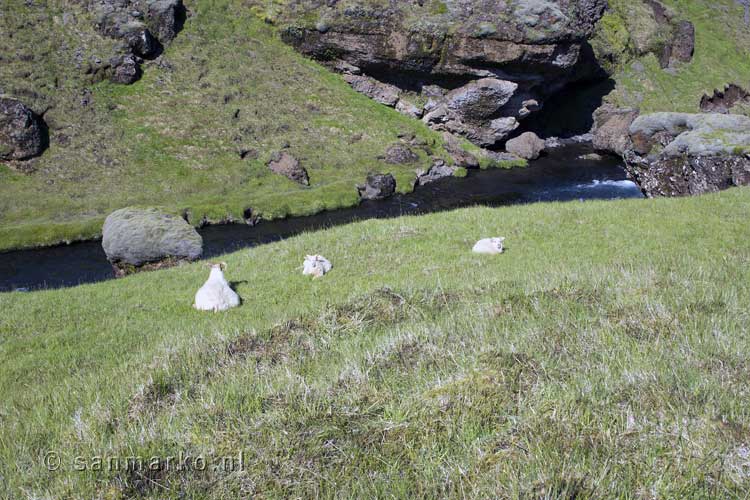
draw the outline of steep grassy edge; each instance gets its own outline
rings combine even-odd
[[[660,68],[657,58],[653,54],[637,57],[632,56],[637,45],[645,46],[649,43],[644,39],[637,43],[636,38],[646,39],[649,33],[658,29],[649,18],[651,9],[641,0],[610,0],[610,9],[599,25],[598,36],[592,43],[600,53],[607,53],[619,58],[619,67],[612,68],[617,87],[607,99],[620,106],[640,108],[643,113],[661,111],[699,112],[700,99],[705,94],[711,95],[714,89],[722,89],[731,82],[747,88],[750,84],[750,26],[745,25],[743,7],[734,0],[662,0],[663,4],[667,5],[679,18],[693,22],[696,30],[696,45],[693,61],[667,70]],[[658,32],[653,39],[658,41]],[[739,108],[738,112],[748,112]]]
[[[740,188],[699,198],[544,204],[493,209],[473,208],[426,216],[363,222],[228,255],[228,278],[235,280],[245,305],[224,315],[200,314],[190,308],[193,293],[206,277],[206,268],[198,264],[65,290],[0,296],[0,496],[38,498],[123,498],[139,495],[154,498],[225,498],[253,493],[264,496],[584,498],[744,498],[748,493],[750,434],[746,368],[749,350],[750,252],[750,189]],[[303,255],[317,251],[329,257],[336,267],[325,279],[310,281],[298,273]],[[475,257],[469,251],[476,238],[499,234],[508,237],[508,253],[496,258]],[[150,470],[148,459],[180,454],[203,455],[211,467],[177,470],[159,462]],[[140,456],[148,463],[107,471],[93,471],[95,457]],[[218,459],[243,454],[241,471],[220,467]],[[61,469],[49,473],[42,462],[50,450],[59,454]]]
[[[399,192],[411,191],[417,170],[430,167],[430,156],[445,157],[441,136],[419,123],[354,92],[342,79],[294,52],[242,2],[231,0],[186,0],[190,15],[184,29],[160,59],[146,65],[144,78],[132,86],[87,83],[82,69],[76,70],[76,57],[108,59],[107,47],[92,29],[91,14],[72,3],[8,1],[0,13],[0,49],[19,56],[0,65],[1,91],[22,96],[39,111],[50,108],[45,116],[51,128],[51,148],[32,164],[36,171],[25,175],[0,164],[0,250],[94,237],[99,233],[104,216],[127,205],[160,205],[171,211],[187,211],[192,222],[242,219],[247,208],[267,219],[306,214],[358,204],[357,184],[363,182],[368,172],[391,172],[396,176]],[[305,187],[270,172],[266,165],[273,152],[284,148],[297,157],[309,172],[312,186]],[[415,148],[421,159],[411,165],[389,165],[381,158],[388,146],[399,140],[398,135],[414,136],[423,146]]]

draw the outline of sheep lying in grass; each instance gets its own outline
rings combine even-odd
[[[226,263],[217,264],[210,264],[211,269],[209,278],[196,294],[193,307],[198,310],[218,312],[227,310],[240,305],[240,297],[232,289],[224,277],[223,271],[226,267]]]
[[[326,258],[320,255],[307,255],[303,264],[303,275],[311,275],[315,278],[319,278],[331,271],[333,265]]]
[[[489,254],[494,255],[503,253],[504,249],[503,243],[506,238],[500,237],[490,238],[480,240],[474,245],[473,250],[474,253],[483,254]]]

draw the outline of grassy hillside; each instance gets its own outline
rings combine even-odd
[[[750,298],[750,190],[737,189],[698,198],[531,205],[496,209],[474,208],[427,216],[358,223],[228,255],[228,278],[235,281],[245,305],[225,314],[201,314],[190,309],[192,295],[208,273],[198,264],[65,290],[0,296],[0,496],[36,498],[225,498],[252,493],[262,497],[290,497],[715,498],[747,497],[750,437],[746,366],[750,345],[748,305]],[[298,267],[305,253],[324,253],[335,265],[333,273],[316,282],[301,277]],[[508,253],[493,259],[469,253],[476,238],[499,234],[507,237]],[[96,457],[141,457],[145,463],[96,472]],[[181,453],[205,459],[188,470],[149,460]]]
[[[96,235],[109,211],[132,204],[161,205],[173,210],[187,210],[196,223],[206,216],[209,220],[240,219],[247,208],[268,218],[304,214],[358,203],[356,184],[362,182],[369,171],[394,173],[401,191],[411,190],[416,169],[429,167],[428,153],[443,157],[440,137],[423,126],[354,92],[342,79],[300,56],[283,44],[253,10],[236,0],[187,0],[190,16],[184,28],[160,60],[145,64],[143,79],[132,86],[92,83],[84,71],[89,58],[107,60],[113,43],[93,32],[91,14],[72,3],[53,0],[36,3],[13,0],[3,4],[0,20],[0,47],[6,53],[20,56],[0,65],[0,91],[19,97],[48,119],[52,146],[42,157],[24,166],[36,170],[27,175],[0,164],[0,250]],[[273,152],[285,147],[310,171],[311,187],[304,187],[270,172],[265,166]],[[424,144],[417,164],[399,166],[387,165],[379,158],[399,134],[414,135]]]
[[[640,0],[610,0],[611,9],[599,25],[600,38],[594,41],[594,46],[618,56],[620,65],[613,74],[618,86],[609,99],[620,106],[639,107],[643,112],[666,111],[698,112],[700,100],[704,93],[711,95],[714,89],[722,89],[730,82],[747,88],[750,84],[750,27],[744,23],[744,8],[734,0],[661,0],[681,19],[692,21],[696,30],[696,47],[693,61],[667,70],[662,69],[654,53],[641,56],[635,54],[659,41],[661,35],[653,19],[650,7]]]

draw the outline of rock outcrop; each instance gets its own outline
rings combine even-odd
[[[305,168],[301,166],[299,161],[289,153],[282,151],[273,154],[268,164],[268,168],[273,172],[277,174],[282,175],[293,181],[306,186],[309,186],[309,175]]]
[[[715,89],[712,96],[704,94],[701,100],[700,105],[701,111],[709,113],[729,113],[730,109],[737,105],[743,104],[747,105],[750,104],[750,92],[738,85],[734,84],[729,84],[722,90]]]
[[[730,187],[750,184],[750,118],[739,115],[707,114],[657,113],[638,117],[630,127],[630,148],[625,152],[626,168],[630,177],[637,183],[646,196],[679,196],[700,194],[725,189]]]
[[[283,39],[301,52],[348,74],[344,77],[357,90],[388,106],[396,107],[412,116],[424,115],[424,121],[434,128],[463,136],[481,146],[498,146],[519,126],[519,122],[542,107],[544,99],[573,82],[601,74],[587,41],[607,5],[606,0],[541,0],[518,2],[499,0],[465,0],[443,4],[439,12],[426,2],[389,2],[381,6],[362,1],[343,3],[302,0],[288,5],[281,17]],[[427,102],[423,109],[402,100],[403,91],[418,92]]]
[[[524,159],[529,160],[537,159],[545,148],[545,141],[541,139],[533,132],[527,132],[517,137],[506,142],[506,150],[510,153]]]
[[[357,186],[361,199],[368,200],[379,200],[387,198],[393,195],[396,189],[396,182],[394,177],[390,174],[368,174],[365,184]]]
[[[594,148],[598,151],[603,152],[612,153],[622,156],[630,144],[629,131],[631,125],[638,115],[638,111],[633,109],[625,108],[627,109],[619,108],[609,105],[604,105],[595,111],[594,116],[593,138],[592,140]]]
[[[138,80],[142,74],[141,65],[144,59],[151,59],[159,55],[165,46],[171,42],[182,28],[186,15],[186,10],[181,0],[104,0],[95,4],[94,11],[96,18],[96,26],[100,33],[106,36],[123,42],[118,53],[111,58],[108,64],[96,69],[98,73],[108,76],[110,80],[116,83],[129,84]]]
[[[156,209],[145,209],[129,207],[115,211],[107,217],[104,224],[102,245],[108,259],[114,267],[116,274],[123,275],[145,268],[158,267],[181,261],[198,259],[202,254],[202,238],[193,227],[180,217],[163,213]]]
[[[0,96],[0,160],[25,160],[40,155],[47,146],[46,127],[42,119],[20,101]]]

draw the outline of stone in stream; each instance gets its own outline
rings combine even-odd
[[[545,141],[541,139],[533,132],[527,132],[522,134],[518,137],[507,141],[506,146],[506,150],[510,153],[527,160],[533,160],[537,159],[545,148]]]
[[[102,246],[108,259],[113,266],[118,277],[143,269],[152,269],[169,266],[181,261],[191,261],[199,258],[203,251],[203,240],[194,227],[178,216],[164,213],[154,208],[140,208],[130,207],[115,211],[106,218],[103,228]]]
[[[396,182],[394,177],[390,174],[368,174],[365,184],[356,186],[361,198],[365,200],[381,200],[390,197],[395,193],[396,187]]]
[[[610,105],[603,105],[594,112],[593,143],[594,148],[598,151],[613,153],[622,156],[629,145],[629,128],[632,123],[638,116],[638,110],[627,108],[617,108]]]
[[[425,172],[418,172],[417,181],[420,186],[434,182],[447,177],[452,177],[455,173],[458,167],[447,165],[442,159],[435,159],[432,166]]]

